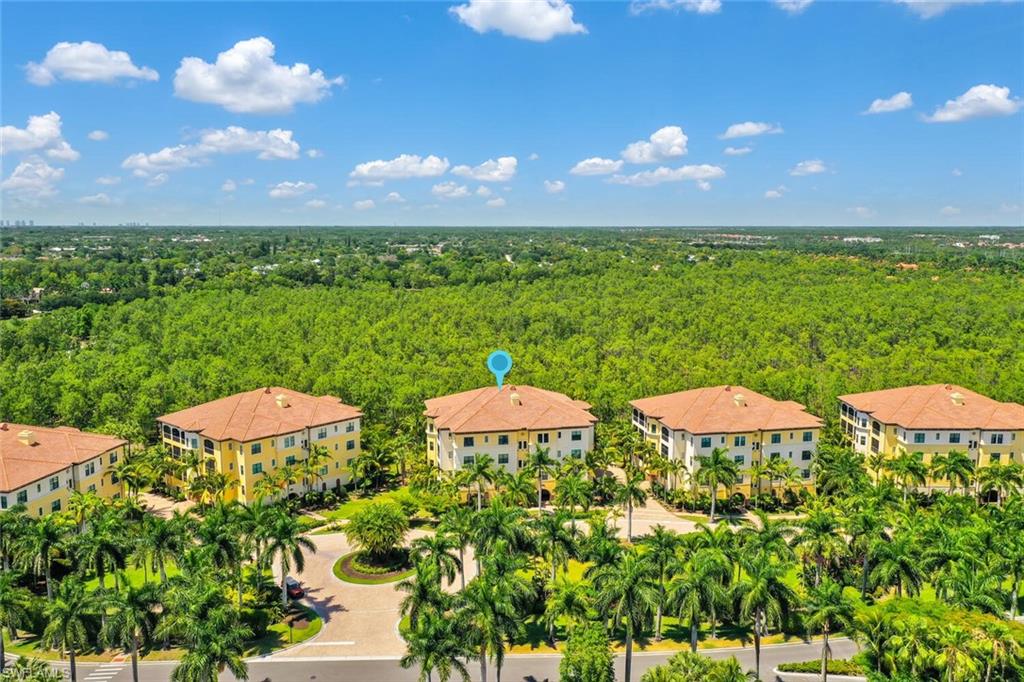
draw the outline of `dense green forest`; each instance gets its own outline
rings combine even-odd
[[[422,399],[490,382],[484,359],[496,346],[509,350],[516,364],[507,380],[555,389],[591,402],[602,419],[620,415],[633,397],[727,382],[804,403],[821,416],[833,418],[836,394],[918,382],[956,382],[999,399],[1024,401],[1024,250],[1003,248],[1023,235],[1003,233],[999,248],[951,248],[950,243],[984,244],[976,235],[886,234],[881,242],[847,242],[826,233],[568,230],[379,232],[342,230],[185,232],[107,230],[100,251],[82,245],[97,242],[90,233],[32,231],[6,233],[0,263],[5,297],[43,286],[43,313],[0,323],[0,373],[4,375],[0,419],[99,428],[125,422],[148,431],[161,413],[257,386],[274,384],[340,397],[367,410],[369,419],[394,425],[422,410]],[[45,256],[56,243],[77,243],[73,256]],[[912,259],[918,269],[899,267]]]

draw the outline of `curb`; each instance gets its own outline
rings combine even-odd
[[[821,680],[821,673],[809,673],[783,672],[777,667],[772,669],[772,673],[778,677],[785,675],[787,677],[793,677],[803,679],[808,679]],[[833,679],[838,681],[851,682],[866,682],[868,678],[861,676],[857,676],[833,674],[829,674],[829,679]]]

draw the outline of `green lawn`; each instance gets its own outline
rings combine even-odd
[[[319,510],[317,513],[331,521],[346,520],[351,518],[353,514],[373,501],[378,500],[383,500],[394,499],[396,494],[405,494],[401,491],[407,491],[406,487],[369,496],[351,497],[336,508],[331,510]]]
[[[129,567],[121,572],[122,580],[127,580],[131,585],[136,587],[140,586],[147,581],[151,583],[158,583],[160,579],[159,571],[147,571],[141,568]],[[167,577],[169,578],[180,573],[176,565],[169,561],[165,566]],[[86,589],[89,591],[95,590],[99,585],[99,580],[95,577],[86,582]],[[107,589],[113,589],[114,583],[114,579],[112,575],[106,575],[106,582]]]

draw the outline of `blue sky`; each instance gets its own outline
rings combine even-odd
[[[52,223],[435,225],[1020,225],[1024,219],[1024,4],[1005,2],[719,2],[715,0],[661,0],[644,3],[466,0],[462,3],[2,3],[3,218]]]

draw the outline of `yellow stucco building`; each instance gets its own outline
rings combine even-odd
[[[716,448],[726,448],[742,473],[733,485],[733,492],[749,497],[752,491],[751,477],[746,472],[752,465],[772,459],[781,459],[796,468],[805,485],[813,485],[812,461],[816,453],[822,421],[806,411],[804,406],[793,401],[779,401],[741,386],[716,386],[683,391],[631,401],[633,424],[664,457],[681,463],[688,479],[693,478],[700,466],[700,458],[709,455]],[[727,494],[720,488],[719,495]]]
[[[66,509],[72,491],[91,492],[108,499],[118,499],[122,494],[122,485],[111,469],[127,454],[128,441],[108,435],[84,432],[71,427],[52,428],[3,422],[0,426],[0,509],[8,509],[18,504],[24,505],[29,516],[38,517]]]
[[[225,500],[237,499],[248,504],[256,500],[256,482],[288,465],[297,467],[308,457],[312,446],[320,446],[329,456],[319,467],[315,481],[298,481],[286,487],[284,494],[301,493],[312,484],[323,490],[347,484],[351,478],[351,465],[360,452],[361,411],[332,396],[313,396],[281,387],[269,387],[236,394],[159,417],[158,424],[161,438],[173,457],[180,459],[190,450],[199,453],[205,472],[221,472],[234,484],[225,494]],[[170,476],[167,484],[185,493],[186,482]]]
[[[1000,402],[959,386],[948,384],[911,386],[839,396],[841,425],[856,451],[867,456],[875,454],[892,457],[904,452],[921,452],[927,465],[934,457],[956,450],[968,454],[979,468],[995,463],[1024,463],[1021,450],[1024,443],[1024,405]],[[928,485],[945,486],[949,482],[931,479]]]

